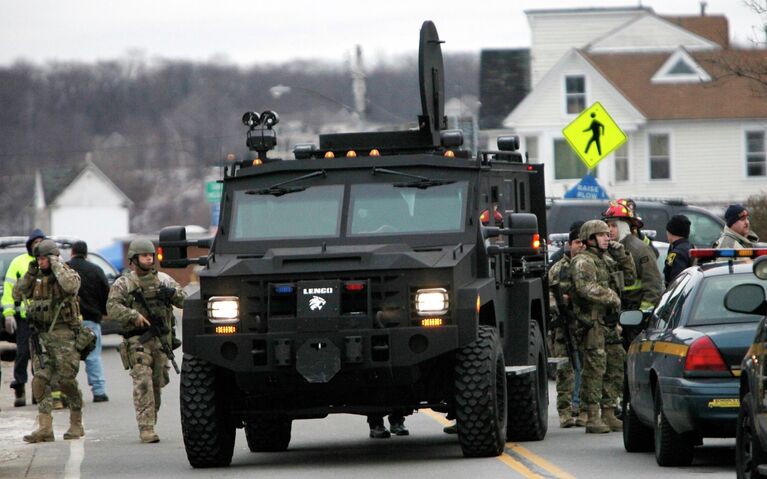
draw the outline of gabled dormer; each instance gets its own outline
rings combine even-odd
[[[684,48],[679,48],[668,58],[653,76],[650,82],[656,84],[671,83],[688,83],[711,82],[711,77],[692,57]]]

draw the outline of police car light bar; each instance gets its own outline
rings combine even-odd
[[[693,258],[705,259],[716,258],[731,258],[735,259],[742,258],[753,258],[767,255],[767,248],[754,248],[732,249],[699,248],[701,249],[690,249],[690,256]]]

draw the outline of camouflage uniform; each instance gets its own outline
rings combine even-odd
[[[573,365],[569,362],[558,366],[556,373],[557,407],[559,414],[561,427],[571,427],[575,424],[572,418],[572,398],[575,386],[575,373]],[[550,286],[558,284],[563,297],[570,294],[572,286],[570,275],[570,267],[571,259],[569,251],[549,269],[548,277]],[[553,335],[552,354],[557,357],[567,357],[567,349],[565,343],[565,332],[561,325],[554,328]],[[554,317],[559,317],[558,304],[554,293],[551,288],[549,292],[550,309]],[[570,337],[575,338],[575,330],[574,325],[566,325],[570,330]],[[573,347],[577,349],[578,345],[574,342]]]
[[[28,442],[53,441],[52,418],[53,400],[51,396],[51,381],[57,379],[60,389],[68,396],[71,426],[63,438],[72,439],[84,435],[81,422],[82,396],[76,378],[79,369],[80,355],[75,346],[75,338],[82,324],[77,295],[80,285],[80,278],[77,272],[59,259],[58,250],[52,241],[46,239],[35,248],[37,253],[44,247],[52,248],[53,254],[39,254],[50,259],[50,271],[42,271],[34,261],[27,272],[13,288],[13,296],[16,301],[25,300],[27,314],[33,334],[37,334],[42,351],[35,347],[31,350],[33,370],[32,392],[38,406],[40,428],[23,439]]]
[[[609,254],[592,245],[571,260],[570,273],[573,284],[572,297],[574,312],[583,323],[591,323],[592,327],[585,329],[579,325],[578,334],[583,363],[582,367],[580,396],[581,406],[588,409],[590,425],[587,425],[587,432],[607,432],[611,429],[620,430],[620,421],[614,418],[612,411],[622,390],[614,385],[619,383],[622,387],[624,353],[616,329],[616,316],[620,311],[620,297],[618,293],[623,282],[623,274],[612,256],[626,253],[611,242]],[[604,431],[605,426],[598,417],[598,408],[602,405],[602,414],[610,424],[610,428]],[[581,239],[585,242],[591,235],[583,237],[584,233],[591,222],[587,222],[582,229]]]
[[[127,351],[128,364],[123,364],[130,372],[133,382],[133,395],[136,417],[140,431],[153,430],[161,403],[161,388],[169,383],[169,361],[161,346],[160,340],[155,336],[142,344],[139,337],[149,329],[135,326],[140,313],[146,320],[152,316],[163,319],[167,328],[174,323],[172,306],[181,307],[186,295],[176,281],[166,274],[153,271],[140,275],[133,271],[118,278],[110,289],[107,305],[108,315],[122,326],[125,338],[121,347]],[[151,311],[147,311],[137,295],[142,293]],[[166,299],[162,297],[164,287],[173,290]],[[170,331],[164,339],[170,345],[171,335]]]

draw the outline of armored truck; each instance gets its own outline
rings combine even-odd
[[[183,227],[165,227],[160,234],[160,262],[165,268],[201,264],[199,292],[187,298],[183,310],[183,362],[181,376],[181,421],[186,452],[192,467],[229,466],[237,428],[243,428],[251,451],[285,451],[290,444],[292,421],[343,413],[375,415],[431,409],[456,420],[457,438],[465,457],[501,455],[507,440],[542,440],[547,432],[546,330],[547,288],[545,277],[545,201],[543,165],[526,163],[515,137],[499,138],[497,151],[481,151],[475,155],[462,149],[462,132],[446,129],[441,43],[433,23],[425,21],[420,34],[419,69],[422,112],[415,130],[320,135],[318,145],[296,145],[293,159],[277,160],[267,156],[276,140],[277,114],[246,112],[247,144],[258,157],[228,165],[223,174],[220,223],[213,239],[189,240]],[[197,258],[187,257],[188,246],[209,247],[209,255]]]

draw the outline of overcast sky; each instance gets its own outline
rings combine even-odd
[[[700,0],[439,0],[354,0],[220,0],[216,1],[170,0],[0,0],[0,65],[8,65],[19,59],[41,64],[50,61],[78,61],[89,62],[136,56],[203,61],[217,59],[246,66],[263,62],[281,62],[294,58],[344,60],[357,43],[362,46],[366,63],[417,50],[418,31],[423,20],[434,20],[447,52],[529,46],[529,31],[524,9],[634,6],[641,4],[662,15],[691,15],[700,13]],[[707,14],[724,14],[729,18],[731,39],[740,44],[746,44],[757,35],[763,40],[761,19],[740,0],[708,0]]]

